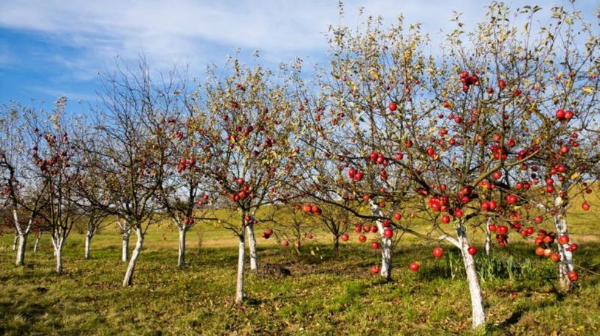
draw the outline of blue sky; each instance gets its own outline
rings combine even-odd
[[[144,0],[4,0],[0,2],[0,104],[15,100],[30,104],[33,98],[37,105],[49,106],[60,95],[67,95],[71,101],[92,102],[99,85],[99,72],[111,69],[117,56],[127,62],[135,61],[140,53],[145,54],[154,70],[168,69],[175,64],[189,65],[192,73],[200,77],[208,63],[220,64],[239,47],[246,56],[259,49],[262,62],[270,66],[293,60],[295,56],[309,57],[309,61],[323,61],[327,47],[323,35],[329,24],[339,24],[337,0],[304,0],[238,1],[176,0],[170,1]],[[351,26],[355,25],[357,9],[363,6],[366,14],[381,15],[390,22],[402,12],[409,22],[423,22],[425,30],[435,36],[440,29],[450,30],[453,10],[462,12],[467,23],[473,25],[485,14],[484,1],[470,0],[455,1],[445,0],[354,0],[343,2],[347,13],[342,23]],[[547,10],[555,4],[570,7],[568,0],[540,0],[535,1],[512,0],[506,1],[513,9],[527,4],[540,6]],[[591,19],[598,5],[596,0],[581,0],[575,6]]]

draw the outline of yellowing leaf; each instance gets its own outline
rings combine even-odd
[[[581,89],[585,92],[583,93],[589,94],[593,94],[594,92],[594,90],[590,87],[584,87]]]

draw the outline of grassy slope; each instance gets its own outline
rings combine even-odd
[[[250,275],[247,281],[248,303],[240,308],[233,304],[236,257],[235,238],[217,225],[201,224],[196,230],[201,229],[203,248],[198,251],[198,235],[193,231],[188,234],[188,268],[179,271],[176,266],[177,231],[168,225],[152,226],[136,271],[133,288],[119,287],[126,266],[119,261],[120,241],[113,228],[108,228],[93,241],[92,260],[83,260],[83,236],[75,233],[68,239],[65,251],[65,275],[57,276],[53,274],[54,261],[49,239],[45,235],[37,255],[31,253],[32,237],[25,267],[13,267],[14,252],[10,248],[12,236],[0,237],[0,334],[15,335],[33,334],[46,335],[106,335],[227,334],[386,335],[411,334],[434,335],[470,333],[470,304],[457,253],[448,245],[443,260],[435,260],[431,255],[432,243],[423,244],[408,237],[404,237],[394,260],[395,269],[393,282],[385,283],[368,273],[369,266],[378,262],[378,254],[364,245],[344,243],[340,260],[330,259],[331,251],[324,243],[330,238],[324,233],[316,233],[317,241],[304,245],[300,258],[274,244],[259,238],[261,262],[282,265],[291,270],[293,276],[281,277]],[[555,265],[533,256],[531,243],[516,237],[510,251],[495,251],[496,257],[490,261],[480,255],[477,259],[489,318],[488,333],[494,335],[525,334],[600,335],[600,237],[597,233],[600,203],[595,199],[590,202],[596,212],[580,212],[576,201],[570,218],[574,241],[583,242],[575,256],[581,279],[576,293],[565,296],[555,291]],[[421,272],[408,272],[408,264],[415,259],[422,263]]]

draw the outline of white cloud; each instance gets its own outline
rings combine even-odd
[[[54,57],[76,73],[78,79],[90,79],[99,71],[110,65],[116,54],[125,59],[134,59],[142,52],[148,56],[154,66],[165,67],[174,63],[191,63],[194,68],[201,71],[207,62],[219,62],[239,46],[249,53],[257,48],[271,62],[291,60],[294,55],[323,55],[326,49],[325,40],[322,34],[331,23],[338,23],[337,0],[272,1],[246,0],[237,1],[183,0],[166,1],[152,0],[134,0],[130,1],[114,0],[97,1],[87,0],[22,0],[0,2],[0,27],[41,33],[52,42],[80,49],[79,60],[69,60],[62,56]],[[413,1],[383,0],[345,1],[347,17],[344,22],[350,26],[356,23],[356,8],[364,5],[366,14],[382,15],[389,20],[394,19],[401,11],[409,22],[422,21],[427,31],[434,32],[442,28],[448,30],[453,9],[462,12],[466,21],[472,23],[482,19],[485,10],[483,1],[467,0],[456,2],[445,0]],[[508,1],[514,8],[529,2],[523,0]],[[578,1],[591,9],[593,0]],[[547,7],[553,6],[545,0]],[[557,2],[566,4],[565,0]]]

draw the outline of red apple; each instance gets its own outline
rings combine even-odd
[[[567,235],[561,235],[558,240],[559,243],[563,245],[568,244],[570,239],[569,238]]]
[[[303,207],[303,211],[306,213],[310,213],[312,209],[312,206],[309,204],[305,204]]]
[[[380,267],[377,265],[373,265],[370,270],[371,273],[374,274],[378,274],[380,271]]]
[[[474,246],[470,246],[467,251],[470,255],[475,255],[477,252],[477,248]]]
[[[411,271],[415,272],[419,270],[420,264],[419,262],[414,262],[410,263],[409,267]]]
[[[348,171],[348,175],[350,179],[353,179],[355,176],[356,172],[355,168],[351,167]]]
[[[371,248],[374,249],[378,249],[380,248],[380,244],[378,242],[374,242],[371,244]]]
[[[359,242],[363,243],[366,242],[367,238],[366,236],[361,234],[358,238]]]
[[[393,236],[393,230],[388,228],[386,228],[383,232],[383,236],[386,238],[392,238]]]
[[[545,255],[544,254],[544,248],[542,247],[537,247],[535,250],[536,255],[541,256]]]
[[[344,241],[344,242],[349,240],[349,236],[348,234],[345,234],[341,235],[341,240]]]
[[[433,254],[435,258],[439,258],[442,257],[443,253],[443,249],[441,247],[437,247],[433,249]]]
[[[569,280],[573,281],[577,281],[578,280],[578,276],[577,272],[573,271],[571,271],[567,273]]]

